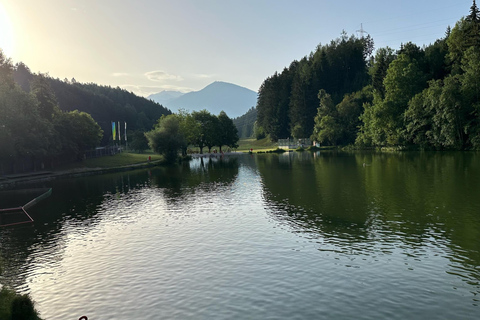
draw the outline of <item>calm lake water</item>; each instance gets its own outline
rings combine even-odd
[[[196,160],[182,166],[49,182],[38,186],[54,187],[52,196],[29,211],[36,222],[32,225],[0,229],[0,252],[4,261],[4,273],[0,281],[32,296],[43,319],[76,319],[85,314],[90,320],[123,319],[479,319],[480,308],[480,153],[394,153],[390,154],[321,152],[274,155],[247,155],[218,160]]]

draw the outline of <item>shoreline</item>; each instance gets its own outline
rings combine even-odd
[[[8,189],[20,184],[35,182],[51,181],[60,178],[72,178],[84,176],[105,174],[118,172],[129,171],[154,167],[163,165],[163,160],[153,160],[155,161],[137,163],[128,165],[105,168],[77,168],[68,170],[50,171],[40,171],[16,174],[5,175],[0,177],[0,190],[4,189]],[[219,158],[225,156],[238,156],[248,154],[244,152],[229,152],[223,154],[217,153],[190,154],[192,159],[203,158]]]
[[[221,153],[201,153],[203,154],[198,153],[188,154],[188,156],[190,156],[193,158],[211,158],[215,157],[216,158],[220,158],[226,156],[235,156],[248,154],[248,152],[243,152],[239,151],[241,152],[224,152],[223,154]]]
[[[7,175],[0,177],[0,190],[9,188],[20,184],[34,182],[50,181],[59,178],[77,177],[103,174],[127,171],[159,166],[164,162],[161,160],[157,160],[155,161],[138,163],[129,165],[106,168],[78,168],[69,170],[51,171],[40,171],[27,173]]]

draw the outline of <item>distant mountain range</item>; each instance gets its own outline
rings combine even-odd
[[[177,112],[180,108],[191,112],[205,109],[213,114],[218,115],[223,109],[230,118],[235,118],[244,114],[252,107],[256,106],[257,98],[257,93],[249,89],[233,84],[224,82],[216,81],[207,86],[201,90],[182,94],[184,93],[173,91],[164,91],[148,96],[147,98],[159,103],[173,112]]]
[[[176,91],[161,91],[161,92],[154,94],[149,95],[147,98],[156,102],[163,105],[164,106],[173,100],[183,95],[184,95],[184,93]]]

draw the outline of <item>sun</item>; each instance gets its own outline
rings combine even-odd
[[[11,57],[14,52],[13,29],[8,15],[6,10],[4,6],[0,2],[0,49],[2,49],[6,57]]]

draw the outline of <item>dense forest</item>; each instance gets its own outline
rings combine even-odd
[[[374,50],[373,38],[367,37],[360,38],[342,33],[341,37],[325,45],[319,45],[314,52],[299,61],[293,61],[288,68],[267,78],[260,87],[257,108],[258,113],[255,131],[257,138],[266,136],[275,141],[280,138],[310,138],[328,145],[355,145],[361,147],[410,147],[426,149],[480,149],[480,18],[478,8],[474,0],[469,15],[459,20],[453,29],[448,27],[444,37],[427,46],[420,47],[411,42],[404,44],[396,51],[388,47]]]
[[[90,114],[100,126],[105,133],[111,132],[111,121],[116,121],[127,122],[129,131],[139,131],[144,132],[150,130],[160,117],[172,113],[167,109],[157,103],[134,94],[118,87],[103,86],[92,83],[80,83],[73,79],[70,80],[66,79],[62,80],[53,78],[47,75],[37,74],[32,74],[28,67],[22,63],[18,63],[15,67],[13,73],[14,79],[25,92],[30,92],[32,83],[37,78],[44,78],[54,94],[58,103],[58,107],[63,111],[69,111],[78,110]],[[108,144],[112,139],[111,134],[105,134],[102,141],[102,145]]]
[[[82,159],[87,151],[101,145],[108,145],[112,139],[111,130],[111,121],[120,121],[128,123],[129,133],[133,138],[138,130],[142,133],[151,129],[161,116],[172,113],[155,102],[139,97],[120,88],[78,83],[74,79],[61,81],[42,74],[33,74],[22,62],[14,66],[0,49],[0,174],[54,167],[60,163]]]
[[[252,107],[243,115],[239,117],[233,119],[233,122],[237,128],[239,137],[243,139],[244,138],[249,138],[253,136],[257,117],[257,109],[253,107]]]

